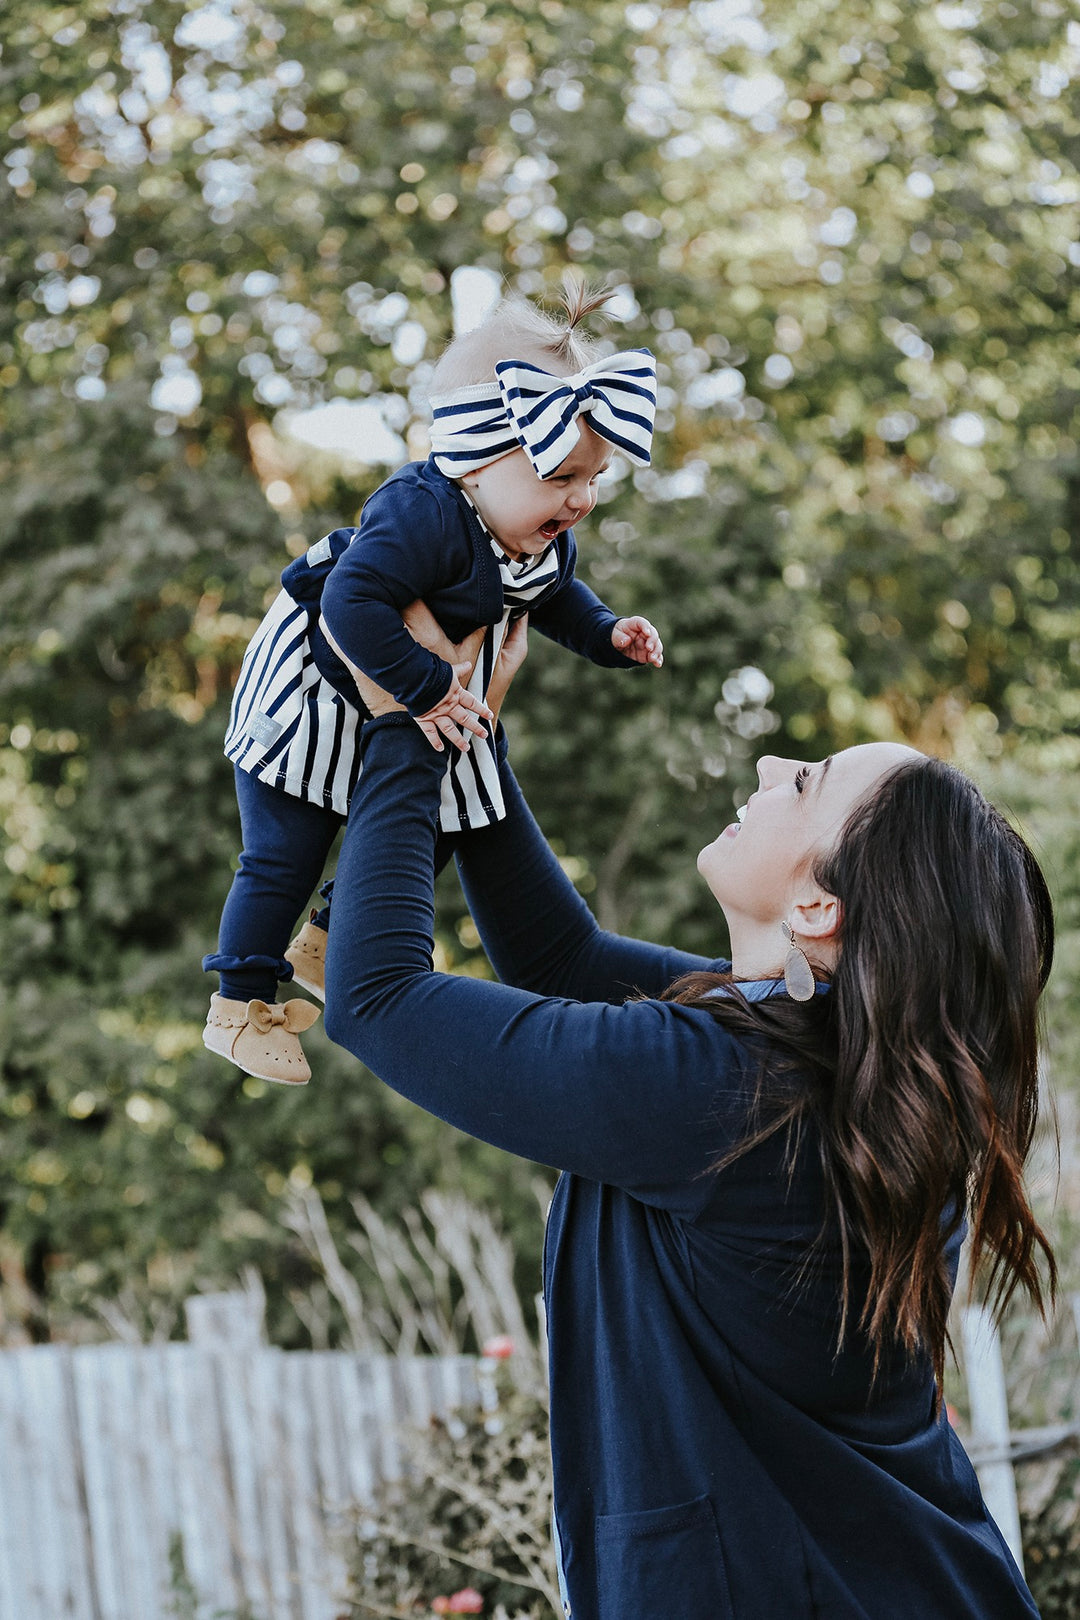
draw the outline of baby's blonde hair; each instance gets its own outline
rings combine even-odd
[[[563,276],[561,302],[565,319],[560,320],[530,300],[516,294],[503,298],[479,326],[451,340],[435,366],[428,391],[432,396],[496,380],[495,363],[504,360],[522,358],[558,376],[570,375],[602,357],[600,345],[577,327],[591,314],[603,308],[613,294],[610,285],[592,286],[568,274]]]

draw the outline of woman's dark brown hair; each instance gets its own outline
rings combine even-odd
[[[803,1005],[780,998],[749,1004],[728,977],[694,974],[670,987],[669,998],[706,1008],[735,1030],[767,1037],[773,1054],[778,1042],[789,1060],[767,1062],[759,1084],[755,1120],[736,1157],[777,1131],[816,1122],[822,1166],[844,1256],[841,1341],[855,1311],[878,1366],[891,1345],[930,1353],[941,1389],[950,1289],[944,1250],[966,1212],[970,1220],[972,1273],[983,1272],[989,1299],[1002,1311],[1019,1286],[1043,1309],[1038,1253],[1046,1259],[1051,1297],[1057,1280],[1052,1252],[1028,1202],[1022,1175],[1038,1113],[1038,1002],[1053,960],[1053,919],[1050,897],[1037,861],[1021,837],[960,771],[926,758],[898,767],[851,816],[834,849],[819,859],[813,875],[842,905],[841,942],[830,991]],[[864,1257],[869,1280],[863,1300],[851,1299],[852,1258],[857,1251]],[[735,995],[716,997],[717,985],[732,985]]]

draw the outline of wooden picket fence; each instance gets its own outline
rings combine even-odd
[[[188,1304],[189,1343],[47,1346],[0,1350],[0,1620],[337,1620],[346,1609],[344,1543],[352,1513],[371,1498],[377,1483],[400,1477],[406,1431],[483,1400],[479,1369],[474,1357],[397,1357],[331,1352],[282,1352],[262,1342],[261,1300],[250,1295],[204,1296]],[[1010,1431],[999,1339],[988,1314],[974,1307],[961,1314],[961,1338],[972,1420],[968,1444],[990,1510],[1020,1563],[1021,1549],[1013,1464],[1080,1438],[1080,1424]],[[1073,1302],[1080,1333],[1080,1301]]]
[[[400,1475],[402,1432],[479,1400],[474,1358],[405,1358],[168,1343],[158,1345],[44,1346],[0,1351],[0,1620],[282,1620],[335,1620],[343,1611],[345,1568],[338,1541],[350,1506],[368,1501],[376,1483]]]
[[[960,1312],[961,1346],[972,1428],[964,1443],[977,1472],[984,1500],[1022,1571],[1023,1567],[1020,1518],[1014,1470],[1017,1463],[1053,1453],[1080,1440],[1080,1423],[1066,1422],[1017,1430],[1010,1427],[1004,1366],[999,1335],[990,1312],[983,1306],[970,1306]],[[1080,1344],[1080,1293],[1069,1300]]]

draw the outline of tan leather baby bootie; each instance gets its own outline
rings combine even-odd
[[[210,1050],[229,1059],[249,1075],[278,1083],[303,1084],[311,1078],[311,1071],[298,1038],[299,1032],[310,1027],[320,1016],[317,1008],[305,1000],[294,999],[282,1004],[268,1004],[258,999],[245,1002],[224,998],[215,992],[212,996],[203,1037],[204,1045]]]
[[[304,925],[285,953],[285,960],[291,964],[294,970],[294,982],[325,1003],[325,958],[327,938],[326,930],[316,925],[312,919],[317,915],[312,910],[311,917]]]

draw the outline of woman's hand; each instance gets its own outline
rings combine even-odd
[[[414,640],[451,665],[454,671],[454,680],[445,697],[424,716],[414,717],[437,752],[443,750],[445,737],[463,752],[469,745],[469,740],[458,727],[463,726],[481,737],[487,734],[484,725],[474,715],[492,713],[488,707],[463,689],[470,677],[484,640],[484,628],[480,627],[456,645],[449,640],[425,603],[418,599],[403,610],[403,620]],[[365,705],[373,716],[405,711],[404,707],[347,658],[322,619],[319,623],[327,642],[349,670]]]
[[[526,613],[511,621],[489,684],[487,698],[495,719],[499,717],[503,701],[513,680],[524,661],[527,654],[528,615]]]

